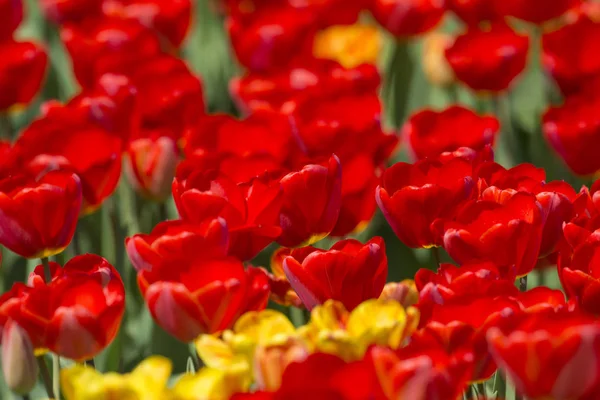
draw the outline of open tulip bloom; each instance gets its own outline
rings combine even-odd
[[[0,398],[91,400],[600,400],[600,2],[587,0],[361,0],[0,0]]]

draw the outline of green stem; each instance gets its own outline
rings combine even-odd
[[[431,251],[433,255],[433,259],[434,259],[436,266],[435,264],[436,269],[440,267],[441,263],[441,259],[439,251],[439,247],[435,246],[431,248]]]
[[[46,284],[50,284],[50,283],[52,280],[52,275],[50,267],[48,258],[46,257],[40,259],[43,265],[44,271],[44,276]]]
[[[60,400],[60,358],[57,354],[53,354],[53,370],[52,381],[53,391],[55,395],[54,399],[56,400]]]
[[[54,393],[52,385],[52,382],[49,370],[44,356],[36,356],[38,364],[43,383],[47,394],[49,398],[54,399]]]
[[[168,218],[168,213],[167,206],[166,202],[159,202],[158,205],[159,216],[160,222],[166,221],[170,218]]]
[[[0,113],[0,138],[3,138],[7,140],[12,141],[15,135],[14,128],[10,117],[9,112],[5,111],[5,112]]]
[[[304,313],[302,309],[293,306],[289,308],[290,318],[291,322],[297,327],[303,326],[306,322]]]

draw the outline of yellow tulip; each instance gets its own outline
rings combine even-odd
[[[383,41],[383,37],[379,29],[373,25],[358,23],[350,26],[340,25],[332,26],[319,32],[316,36],[313,47],[313,53],[315,57],[334,60],[340,63],[344,68],[353,68],[362,64],[376,64],[378,57],[381,52]]]
[[[61,386],[66,400],[110,400],[114,399],[127,400],[157,400],[164,399],[166,394],[166,386],[172,370],[172,364],[168,359],[158,356],[152,356],[141,362],[131,373],[122,375],[114,373],[101,374],[93,368],[82,365],[76,365],[61,371]]]
[[[310,323],[298,331],[306,340],[313,344],[316,350],[337,355],[345,360],[350,361],[362,358],[369,346],[376,344],[390,347],[395,349],[401,346],[417,327],[419,318],[418,310],[413,307],[405,309],[398,301],[385,299],[372,299],[364,302],[351,312],[348,312],[340,302],[330,300],[312,310]]]
[[[226,400],[236,393],[247,392],[249,389],[249,382],[242,376],[231,371],[224,371],[213,368],[204,368],[192,375],[185,375],[178,380],[171,391],[169,400]]]

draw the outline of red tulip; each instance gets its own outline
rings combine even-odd
[[[124,147],[129,141],[129,137],[138,137],[141,123],[138,106],[138,91],[131,80],[125,76],[108,73],[99,78],[92,89],[84,91],[70,100],[67,105],[72,113],[83,113],[88,120],[121,138]],[[46,111],[51,112],[51,108]]]
[[[67,25],[61,28],[61,37],[72,59],[75,76],[80,84],[85,88],[91,88],[100,76],[106,73],[119,73],[128,74],[138,68],[141,63],[160,54],[161,50],[159,39],[152,32],[136,21],[110,18],[87,20],[79,25]]]
[[[265,247],[278,238],[281,232],[279,225],[279,214],[282,206],[283,196],[280,184],[265,177],[254,179],[250,183],[238,185],[225,176],[217,176],[213,173],[200,170],[192,171],[188,174],[183,168],[179,168],[184,174],[178,173],[173,183],[173,193],[177,207],[182,219],[198,223],[219,217],[223,218],[227,223],[230,235],[230,253],[243,260],[250,260],[255,256]]]
[[[0,176],[7,177],[13,175],[17,169],[18,165],[18,156],[14,150],[12,143],[8,140],[0,139]]]
[[[517,191],[521,191],[534,194],[541,205],[545,220],[540,251],[540,257],[544,257],[556,251],[562,236],[562,225],[573,217],[574,211],[573,202],[577,195],[574,189],[564,181],[556,181],[545,183],[546,175],[545,171],[530,164],[521,164],[508,170],[496,163],[491,162],[482,164],[478,170],[478,177],[484,181],[479,181],[481,199],[493,199],[499,196],[509,196]]]
[[[515,385],[519,393],[531,399],[551,398],[558,399],[573,399],[594,398],[593,394],[597,394],[598,376],[596,372],[600,366],[600,325],[593,319],[564,311],[545,310],[545,312],[522,316],[516,320],[512,329],[492,328],[488,333],[488,339],[491,351],[497,364]]]
[[[260,109],[266,109],[279,110],[284,103],[302,94],[307,98],[312,99],[331,93],[339,93],[343,95],[347,93],[355,95],[376,90],[380,83],[381,79],[376,67],[368,64],[349,69],[344,68],[336,62],[329,60],[312,60],[280,71],[265,73],[248,73],[240,78],[233,78],[230,82],[230,91],[235,102],[238,107],[248,113]]]
[[[271,273],[267,273],[269,279],[271,294],[271,300],[279,304],[287,306],[294,306],[298,308],[304,307],[302,301],[292,287],[285,274],[283,263],[286,257],[290,256],[296,260],[304,260],[308,254],[312,253],[315,249],[310,246],[293,249],[282,247],[273,252],[270,262],[270,267]]]
[[[268,279],[265,274],[259,275],[253,270],[244,271],[242,262],[232,257],[205,260],[191,257],[186,262],[166,263],[154,268],[150,271],[142,270],[138,275],[138,284],[153,317],[158,324],[170,334],[182,341],[189,342],[204,333],[215,333],[230,327],[241,314],[252,309],[247,308],[252,305],[264,308],[268,299],[269,291]]]
[[[472,164],[464,159],[458,157],[442,163],[439,159],[425,159],[414,164],[398,163],[387,169],[383,176],[383,183],[377,190],[376,194],[377,202],[385,217],[400,240],[408,246],[413,248],[428,247],[441,244],[441,240],[433,226],[435,222],[441,218],[450,218],[456,211],[459,205],[469,199],[473,193],[474,183],[472,171]]]
[[[493,146],[497,134],[500,128],[499,121],[492,115],[479,116],[474,112],[461,106],[452,106],[442,111],[424,110],[411,116],[402,129],[402,134],[410,144],[412,150],[417,159],[439,156],[442,152],[454,151],[461,147],[467,147],[477,150],[481,150],[487,145]]]
[[[434,28],[441,20],[445,12],[444,1],[430,0],[374,0],[371,5],[371,10],[376,20],[393,35],[397,37],[407,37],[424,33]]]
[[[103,12],[106,16],[120,18],[137,20],[148,27],[156,30],[163,36],[168,39],[171,44],[176,47],[180,47],[188,32],[191,20],[192,5],[190,0],[105,0],[102,5]]]
[[[46,17],[56,24],[61,24],[69,22],[79,22],[87,17],[96,15],[100,12],[102,0],[40,0],[40,5]]]
[[[271,71],[285,67],[301,53],[307,53],[311,48],[313,35],[316,30],[318,21],[315,14],[308,10],[300,10],[289,7],[280,7],[259,12],[251,21],[244,21],[231,16],[226,22],[227,28],[236,57],[241,64],[252,71]]]
[[[137,89],[143,128],[149,130],[161,129],[170,130],[169,134],[175,139],[179,140],[183,134],[184,129],[190,125],[198,123],[204,112],[204,103],[202,85],[199,79],[191,73],[184,61],[173,56],[163,55],[138,61],[131,73],[131,78]]]
[[[0,57],[3,61],[0,65],[0,111],[6,111],[11,107],[17,105],[28,105],[39,91],[43,83],[45,75],[47,63],[47,55],[44,49],[35,43],[29,42],[18,42],[11,40],[0,42]]]
[[[160,135],[160,131],[152,134],[145,138],[139,138],[130,142],[125,163],[125,171],[133,188],[146,197],[158,201],[164,201],[170,196],[172,183],[179,158],[179,150],[176,143],[171,137]]]
[[[145,271],[151,271],[155,268],[160,268],[164,265],[171,264],[183,264],[194,258],[200,257],[206,260],[226,257],[229,244],[229,237],[226,224],[223,219],[216,219],[203,224],[192,224],[181,221],[168,221],[159,223],[149,235],[143,234],[137,234],[125,240],[126,251],[133,266],[138,272]]]
[[[68,107],[54,107],[43,117],[35,121],[24,130],[15,145],[15,150],[30,169],[36,173],[56,169],[63,169],[76,173],[81,180],[82,190],[84,199],[83,214],[96,210],[115,190],[121,173],[121,158],[122,140],[117,136],[88,121],[86,116],[78,115]],[[62,140],[55,140],[58,136]]]
[[[443,350],[434,348],[416,349],[403,354],[404,349],[400,349],[397,355],[392,349],[381,347],[373,347],[367,356],[371,359],[381,388],[387,399],[398,399],[409,398],[417,400],[436,399],[455,399],[459,397],[466,386],[471,373],[471,363],[468,358],[461,355],[447,355]]]
[[[277,241],[280,245],[288,247],[295,247],[312,244],[325,237],[333,230],[339,215],[341,199],[341,168],[339,159],[334,155],[329,160],[327,166],[312,164],[307,165],[299,171],[290,173],[284,177],[280,181],[283,192],[283,202],[280,215],[280,224],[282,231],[281,235]]]
[[[543,131],[545,138],[572,171],[579,175],[588,175],[594,173],[600,169],[600,162],[593,150],[600,140],[600,120],[597,113],[600,108],[600,97],[594,96],[575,95],[567,97],[564,105],[549,108],[543,116]]]
[[[294,258],[294,253],[284,259],[283,266],[287,279],[306,307],[310,310],[330,299],[340,301],[350,311],[366,300],[379,297],[386,281],[387,275],[387,258],[385,254],[385,246],[382,238],[376,236],[364,245],[357,241],[352,239],[340,241],[333,245],[329,251],[322,251],[314,248],[312,252],[304,252],[299,259]]]
[[[28,294],[31,288],[20,282],[15,282],[11,288],[0,296],[0,343],[2,340],[2,335],[3,329],[9,320],[19,320],[21,316],[21,306],[24,297]],[[39,335],[33,336],[30,334],[33,346],[38,348],[43,346],[41,331]]]
[[[518,76],[525,69],[529,47],[529,38],[514,31],[507,25],[503,23],[492,24],[489,30],[471,27],[463,34],[457,37],[452,46],[446,50],[446,57],[457,78],[473,90],[497,92],[508,89]]]
[[[498,16],[495,9],[493,0],[447,0],[447,7],[466,23],[471,26],[479,25],[482,22],[497,20],[499,16]]]
[[[34,345],[47,348],[59,355],[78,361],[92,358],[105,348],[116,337],[125,307],[125,290],[119,274],[106,260],[96,255],[86,254],[72,259],[61,269],[58,264],[52,262],[53,278],[50,283],[44,285],[43,266],[38,266],[30,280],[35,286],[22,297],[20,315],[16,321],[26,329],[32,338],[42,338],[40,343],[33,339]]]
[[[23,19],[23,5],[22,0],[0,0],[0,14],[2,17],[2,23],[0,29],[0,41],[10,40],[12,38],[15,31],[21,23]]]
[[[50,172],[36,179],[22,175],[10,177],[0,181],[0,243],[12,251],[24,257],[31,258],[42,258],[60,253],[69,245],[76,229],[77,219],[80,212],[82,200],[82,190],[80,181],[77,175],[67,172]]]
[[[591,82],[600,77],[600,58],[595,51],[595,45],[600,39],[600,23],[585,15],[581,15],[575,20],[563,26],[559,29],[544,34],[542,38],[543,53],[542,57],[543,65],[556,81],[563,93],[570,94],[587,89]],[[563,0],[556,3],[564,3]]]
[[[444,227],[445,231],[443,239],[444,247],[450,256],[459,263],[465,263],[481,261],[491,261],[504,268],[516,267],[517,276],[527,275],[534,267],[539,254],[542,237],[542,232],[545,220],[541,206],[534,195],[522,192],[518,192],[496,200],[482,200],[472,201],[463,207],[454,220],[446,223]]]
[[[579,5],[582,0],[556,0],[549,3],[543,0],[496,0],[495,5],[498,13],[502,15],[510,16],[536,24],[540,24],[549,20],[559,17],[571,9]]]

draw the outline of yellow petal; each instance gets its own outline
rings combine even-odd
[[[248,391],[249,385],[249,381],[232,374],[212,368],[204,368],[194,375],[185,375],[176,383],[171,392],[172,396],[177,400],[225,400],[235,393]]]
[[[342,25],[332,26],[319,32],[315,39],[313,47],[313,54],[318,58],[332,59],[337,61],[346,68],[352,68],[362,64],[376,64],[379,55],[383,44],[383,37],[379,29],[375,25],[362,24],[358,23],[353,25]]]
[[[235,324],[233,329],[235,333],[247,336],[256,343],[266,343],[273,337],[280,334],[289,335],[295,332],[294,326],[284,314],[274,310],[267,309],[259,312],[249,312],[241,316]]]
[[[346,324],[349,316],[348,312],[342,303],[332,300],[328,300],[323,304],[314,308],[311,313],[311,319],[310,323],[318,330],[332,330],[345,329]]]

